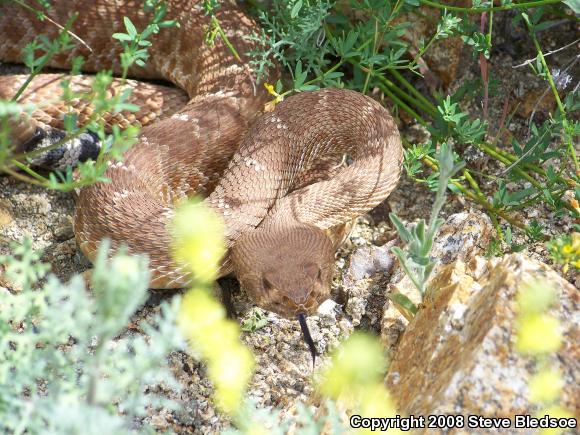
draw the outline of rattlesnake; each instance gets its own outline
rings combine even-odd
[[[220,37],[213,46],[204,43],[204,29],[210,21],[199,4],[188,0],[168,0],[167,18],[179,20],[180,28],[165,29],[153,38],[146,67],[131,69],[133,77],[168,80],[187,93],[134,82],[135,98],[143,107],[134,120],[146,125],[156,118],[164,118],[143,128],[138,143],[128,151],[123,162],[112,163],[105,173],[112,181],[81,189],[77,202],[73,228],[80,250],[92,260],[101,239],[110,237],[114,249],[125,243],[131,252],[148,254],[152,275],[151,288],[173,288],[186,286],[192,277],[171,259],[168,226],[176,203],[197,192],[206,196],[206,202],[225,219],[228,252],[219,274],[235,273],[254,301],[262,307],[288,317],[313,313],[321,302],[329,297],[334,254],[341,237],[335,237],[338,228],[382,202],[393,190],[400,175],[402,149],[397,127],[386,109],[372,99],[354,91],[331,89],[300,93],[278,104],[273,112],[260,115],[270,96],[255,80],[244,56],[238,63]],[[57,23],[65,23],[74,9],[80,13],[71,30],[94,50],[90,53],[82,44],[51,59],[50,67],[69,68],[74,56],[85,55],[84,71],[96,71],[107,67],[119,74],[119,45],[110,38],[113,33],[124,31],[122,17],[127,15],[139,30],[149,21],[139,2],[104,0],[57,1],[48,15]],[[20,6],[0,4],[0,61],[19,62],[23,45],[42,32],[53,38],[59,29],[47,22],[41,22]],[[255,22],[229,2],[218,9],[216,16],[230,41],[240,54],[257,49],[256,43],[245,37],[257,30]],[[44,109],[14,126],[13,137],[22,143],[50,137],[62,123],[59,107]],[[58,80],[53,76],[39,76],[20,100],[37,100],[56,91]],[[23,79],[3,76],[0,81],[0,97],[10,98]],[[70,148],[51,157],[69,160],[83,153]],[[85,146],[95,146],[96,137],[84,137]],[[111,119],[124,125],[134,119]],[[75,78],[75,86],[82,87],[84,78]]]

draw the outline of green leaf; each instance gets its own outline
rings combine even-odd
[[[405,295],[401,293],[387,293],[387,297],[392,301],[397,309],[409,320],[417,313],[418,307]]]
[[[306,84],[301,86],[296,90],[303,91],[309,91],[318,90],[319,88],[319,86],[311,84]]]
[[[303,1],[302,0],[298,0],[294,5],[291,10],[291,14],[290,15],[293,19],[297,17],[303,5]]]
[[[436,264],[435,262],[431,262],[425,266],[423,270],[423,276],[424,282],[426,282],[431,274]]]
[[[396,246],[395,246],[391,248],[391,250],[398,258],[402,264],[406,265],[408,258],[405,252],[400,248]]]
[[[123,17],[124,21],[125,27],[129,36],[131,37],[131,41],[135,39],[138,33],[136,28],[129,18],[127,17]]]
[[[580,0],[563,0],[563,3],[570,7],[575,14],[580,14]]]
[[[421,243],[422,244],[425,240],[425,220],[421,219],[417,224],[415,227],[413,232],[417,238]]]
[[[122,41],[132,41],[132,39],[128,34],[122,33],[115,33],[111,36],[115,39]]]
[[[65,130],[68,132],[73,132],[77,127],[78,115],[74,112],[70,112],[72,113],[66,113],[63,118]]]
[[[393,213],[389,213],[389,217],[395,228],[398,234],[404,241],[409,242],[413,239],[411,234],[406,228],[403,223],[398,217],[397,215]]]

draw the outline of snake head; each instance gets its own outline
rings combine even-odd
[[[288,227],[280,226],[276,227],[258,228],[240,237],[232,248],[231,257],[238,280],[258,306],[287,318],[294,318],[301,313],[307,315],[313,314],[321,303],[330,297],[330,286],[334,265],[334,249],[332,241],[322,230],[305,225]]]

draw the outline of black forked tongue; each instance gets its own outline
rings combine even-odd
[[[314,370],[315,363],[315,359],[317,354],[315,344],[312,338],[306,322],[306,318],[304,313],[299,313],[297,317],[302,331],[305,343],[308,345],[312,358],[313,368]]]

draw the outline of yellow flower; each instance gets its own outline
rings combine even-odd
[[[198,353],[206,361],[208,368],[208,374],[215,388],[215,400],[218,407],[233,417],[239,411],[246,387],[252,375],[254,366],[254,359],[252,353],[239,341],[240,329],[236,323],[227,319],[222,305],[211,295],[210,291],[204,288],[196,288],[189,291],[183,299],[178,319],[178,323],[184,334],[189,340],[194,353]]]
[[[530,401],[537,403],[547,403],[556,400],[559,396],[563,386],[563,381],[560,372],[553,370],[547,369],[538,373],[532,377],[528,384]]]
[[[221,259],[225,253],[225,246],[224,241],[225,227],[221,217],[214,211],[199,200],[194,199],[180,204],[176,209],[175,215],[172,221],[173,251],[175,257],[178,261],[187,265],[193,274],[195,280],[201,283],[210,283],[216,279]]]
[[[333,353],[331,366],[323,372],[322,381],[319,385],[320,390],[327,396],[336,399],[340,399],[347,402],[347,406],[351,405],[358,400],[358,395],[369,387],[381,381],[386,364],[386,360],[379,342],[366,334],[356,333],[350,337]]]
[[[276,105],[277,104],[283,100],[283,95],[280,94],[276,92],[274,86],[270,84],[266,83],[265,82],[264,86],[270,94],[274,96],[276,98],[275,99],[267,103],[266,102],[265,109],[264,107],[265,112],[269,112],[273,111]]]
[[[379,383],[366,389],[365,393],[361,399],[360,410],[360,414],[366,416],[395,416],[397,412],[388,390],[382,383]],[[395,431],[390,429],[388,433],[396,433]]]
[[[557,351],[561,344],[562,338],[562,334],[560,330],[560,325],[557,319],[547,314],[535,314],[520,318],[520,322],[517,339],[517,348],[520,352],[532,354],[543,354]]]
[[[274,96],[278,96],[278,94],[276,93],[273,85],[266,83],[264,83],[264,86],[270,94]]]
[[[208,374],[213,383],[216,390],[216,403],[220,409],[230,415],[234,415],[240,408],[244,395],[246,387],[251,377],[254,365],[254,359],[252,353],[237,340],[237,344],[225,342],[214,343],[214,347],[220,347],[219,356],[208,365]]]
[[[560,406],[555,405],[543,409],[536,414],[536,418],[541,418],[547,415],[553,418],[565,418],[569,419],[575,417],[572,413],[565,409]],[[563,433],[565,430],[557,428],[550,428],[546,429],[541,429],[539,432],[540,435],[554,435]]]
[[[576,232],[572,233],[572,245],[574,252],[578,255],[580,255],[580,233]]]
[[[545,280],[535,280],[533,281],[529,281],[520,286],[517,296],[517,303],[523,316],[534,314],[541,313],[547,310],[552,304],[555,298],[554,290]]]

